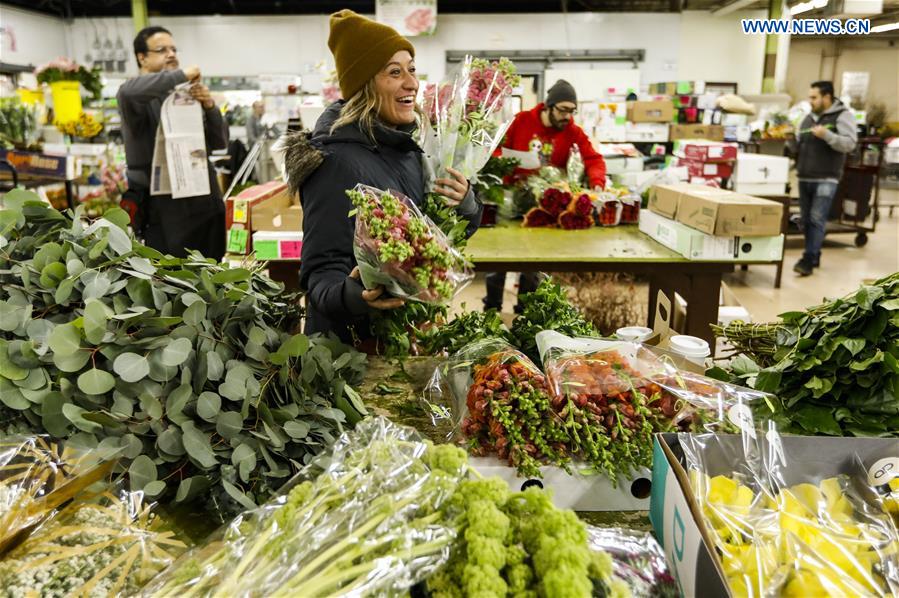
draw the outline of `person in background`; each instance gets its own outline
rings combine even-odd
[[[799,188],[801,223],[805,238],[805,249],[801,258],[794,266],[794,271],[801,276],[809,276],[820,264],[821,250],[826,232],[826,224],[842,173],[846,155],[854,149],[857,141],[857,131],[854,117],[850,109],[834,96],[834,87],[831,81],[819,81],[811,84],[808,97],[812,110],[801,123],[798,134],[789,134],[787,140],[788,147],[795,156]]]
[[[248,149],[252,148],[258,140],[265,138],[266,127],[262,122],[262,118],[265,113],[265,105],[261,100],[257,100],[252,105],[252,110],[247,120],[246,127],[248,143]]]
[[[587,181],[590,188],[598,190],[604,189],[606,180],[606,166],[603,158],[596,150],[584,131],[573,121],[577,111],[577,95],[573,86],[565,80],[558,80],[547,92],[545,102],[537,105],[534,109],[518,113],[508,129],[504,140],[496,155],[501,155],[502,148],[539,154],[543,166],[550,165],[565,170],[572,147],[577,146],[583,159]],[[503,294],[506,277],[506,273],[489,273],[486,277],[486,296],[484,300],[484,308],[502,310]],[[539,283],[539,273],[522,273],[519,282],[518,294],[535,291]],[[513,175],[513,179],[522,179],[536,172],[532,169],[517,168]],[[520,312],[520,303],[515,309],[516,314]]]
[[[344,9],[331,15],[328,45],[334,57],[343,99],[330,105],[319,118],[310,137],[301,132],[287,137],[285,159],[291,193],[299,189],[304,218],[300,276],[300,286],[306,293],[305,333],[335,333],[345,342],[369,338],[369,316],[378,311],[401,307],[404,300],[386,295],[383,288],[364,289],[353,252],[355,219],[349,215],[354,206],[345,193],[360,183],[384,190],[397,190],[421,206],[427,193],[422,152],[413,135],[421,113],[415,102],[419,86],[414,59],[415,51],[411,43],[391,28]],[[435,190],[469,222],[470,233],[476,229],[482,210],[469,182],[455,169],[448,169],[449,178],[437,178]]]
[[[140,74],[122,84],[117,94],[118,104],[121,115],[127,165],[128,191],[123,200],[132,216],[135,231],[142,236],[147,245],[163,253],[179,257],[185,257],[188,250],[197,250],[207,257],[220,261],[225,252],[225,210],[213,165],[207,165],[211,193],[207,196],[175,199],[168,195],[150,195],[150,172],[162,104],[177,85],[190,81],[190,94],[202,107],[207,152],[228,146],[228,129],[206,86],[202,84],[200,69],[196,66],[180,68],[175,42],[169,30],[155,26],[142,29],[134,39],[133,46]]]

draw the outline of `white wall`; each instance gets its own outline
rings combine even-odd
[[[681,14],[680,39],[680,52],[678,56],[677,80],[702,80],[720,82],[737,82],[739,94],[760,94],[764,64],[765,35],[743,35],[739,25],[742,18],[766,18],[766,11],[740,11],[718,18],[705,11],[689,11]]]
[[[435,36],[415,38],[419,70],[433,80],[444,76],[445,67],[444,52],[448,50],[492,50],[645,49],[645,61],[639,65],[642,83],[681,79],[737,81],[742,92],[758,92],[761,83],[764,37],[742,36],[738,29],[740,16],[758,16],[762,12],[744,13],[717,18],[703,12],[687,12],[680,14],[646,13],[619,13],[525,14],[440,15]],[[218,16],[151,18],[150,23],[165,26],[173,32],[183,65],[198,63],[205,75],[232,76],[262,73],[304,73],[321,61],[331,64],[332,60],[327,47],[328,16]],[[106,27],[112,40],[119,31],[129,47],[133,30],[130,19],[77,19],[67,28],[74,57],[82,62],[93,41],[94,31],[91,22],[100,26],[101,38]],[[50,51],[37,39],[20,39],[20,45],[27,45],[46,60],[58,54],[58,50]],[[129,74],[135,71],[134,63],[128,61]]]
[[[0,61],[16,65],[31,65],[38,66],[55,58],[67,55],[66,38],[66,27],[64,21],[58,18],[16,8],[0,4],[0,26],[7,32],[0,36]],[[15,36],[15,51],[13,48],[11,34]]]

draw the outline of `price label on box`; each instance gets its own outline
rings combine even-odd
[[[255,240],[254,245],[255,257],[259,260],[277,260],[279,257],[278,241],[274,240]]]
[[[246,253],[248,240],[248,230],[241,228],[230,228],[228,234],[227,251],[230,253]]]
[[[280,243],[280,254],[282,259],[300,259],[302,246],[302,241],[290,240],[282,240]]]
[[[234,199],[233,222],[247,223],[248,211],[248,206],[246,200],[238,199]]]

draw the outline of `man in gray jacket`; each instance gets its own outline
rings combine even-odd
[[[833,84],[829,81],[819,81],[811,84],[809,96],[812,112],[806,116],[796,134],[788,136],[788,146],[796,155],[802,228],[805,236],[805,250],[801,259],[795,265],[793,270],[801,276],[809,276],[820,263],[821,250],[825,236],[826,224],[842,173],[846,155],[854,149],[857,139],[857,131],[854,117],[850,109],[834,96]]]
[[[206,86],[201,83],[201,73],[197,66],[180,69],[176,48],[170,32],[161,27],[147,27],[139,32],[134,41],[134,51],[140,70],[140,75],[123,83],[117,94],[128,169],[127,174],[129,189],[122,203],[138,206],[130,211],[136,232],[143,237],[147,245],[163,253],[184,258],[188,250],[199,250],[204,256],[220,260],[225,252],[224,206],[214,169],[209,163],[210,196],[175,199],[168,195],[150,195],[150,171],[162,104],[177,84],[192,82],[190,93],[202,106],[207,152],[213,149],[224,149],[228,143],[228,129]]]

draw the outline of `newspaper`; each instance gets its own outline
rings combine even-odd
[[[189,94],[189,84],[181,84],[165,100],[161,109],[160,122],[156,135],[151,174],[151,195],[170,195],[175,199],[209,195],[210,189],[208,170],[208,160],[205,139],[203,115],[200,103]]]

